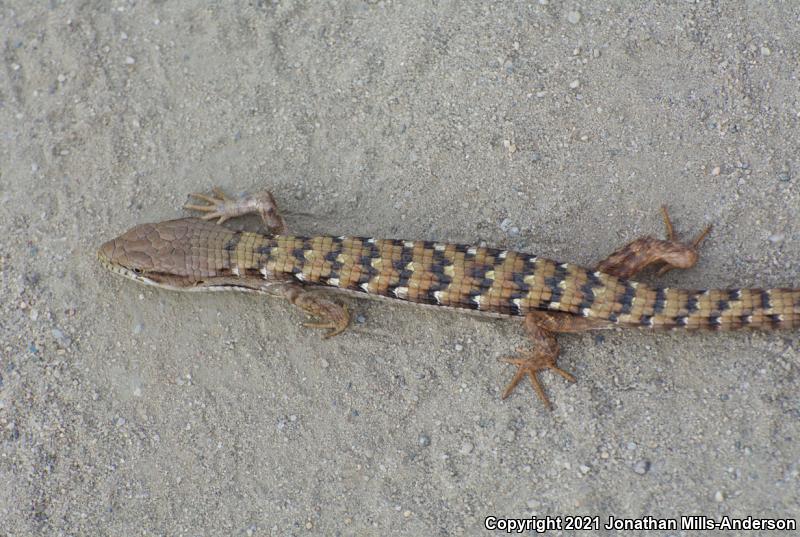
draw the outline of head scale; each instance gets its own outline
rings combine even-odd
[[[97,252],[98,258],[103,265],[113,272],[146,284],[183,289],[197,284],[187,271],[185,253],[177,245],[187,245],[186,241],[180,240],[186,233],[186,225],[181,226],[179,221],[171,221],[155,224],[145,224],[134,227],[125,233],[103,244]]]

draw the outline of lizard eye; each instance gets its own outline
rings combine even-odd
[[[136,274],[142,274],[142,269],[138,268],[133,268],[133,272]]]

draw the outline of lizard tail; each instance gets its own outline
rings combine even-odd
[[[741,289],[688,290],[665,288],[655,288],[650,291],[655,293],[651,308],[646,308],[639,319],[619,317],[618,323],[643,327],[672,329],[677,328],[690,329],[733,330],[745,328],[762,329],[792,329],[800,328],[800,289],[782,288],[763,289],[757,288]]]

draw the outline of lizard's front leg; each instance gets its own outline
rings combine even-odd
[[[283,234],[286,229],[285,223],[278,210],[277,205],[271,193],[265,190],[251,194],[243,194],[234,198],[227,196],[219,187],[213,187],[213,196],[197,193],[191,193],[190,196],[198,200],[207,202],[208,205],[185,204],[183,208],[208,213],[200,217],[204,220],[218,219],[218,224],[222,224],[228,219],[248,214],[255,213],[260,215],[265,225],[272,234]]]
[[[320,321],[303,323],[305,327],[312,328],[329,329],[322,337],[326,339],[342,333],[350,324],[350,315],[346,307],[326,299],[313,290],[306,289],[296,284],[281,285],[279,289],[273,291],[277,291],[291,303],[299,308],[309,315],[318,319]]]
[[[673,268],[688,269],[695,265],[699,258],[698,247],[710,231],[712,226],[707,227],[689,244],[678,241],[669,215],[666,206],[661,207],[668,238],[663,240],[647,236],[637,239],[616,251],[597,265],[596,270],[622,278],[630,278],[650,265],[657,264],[663,265],[657,274],[662,275]]]
[[[553,408],[537,377],[538,372],[545,370],[551,370],[571,382],[575,382],[575,377],[555,364],[559,354],[559,347],[555,333],[574,333],[603,328],[607,327],[604,321],[577,317],[567,313],[539,311],[529,312],[525,317],[524,326],[533,344],[531,349],[518,349],[516,356],[501,358],[501,361],[517,366],[517,371],[501,396],[503,400],[508,397],[523,378],[528,375],[533,388],[548,409]]]

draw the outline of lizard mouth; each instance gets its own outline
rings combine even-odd
[[[183,287],[171,285],[167,285],[165,275],[157,272],[146,272],[138,268],[130,268],[113,261],[114,245],[113,239],[102,245],[97,252],[97,258],[104,267],[111,272],[130,279],[149,285],[161,287],[168,287],[178,289]]]
[[[98,259],[105,268],[111,272],[122,276],[148,285],[163,286],[163,284],[149,274],[146,277],[143,272],[138,271],[116,264],[106,257],[105,258],[101,252],[98,252]]]
[[[174,291],[218,291],[223,290],[246,291],[250,292],[258,290],[246,285],[240,285],[225,278],[218,282],[205,280],[190,281],[170,274],[154,271],[145,272],[141,270],[129,268],[114,262],[104,253],[102,247],[97,256],[102,265],[111,272],[126,278],[148,285]]]

